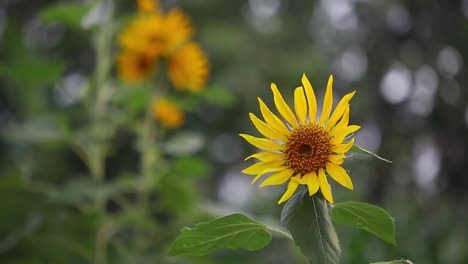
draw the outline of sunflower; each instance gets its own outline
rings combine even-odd
[[[137,52],[129,50],[123,50],[119,55],[117,59],[119,76],[124,80],[128,82],[136,82],[141,81],[145,79],[153,72],[155,65],[155,57],[150,54],[142,52]]]
[[[169,55],[176,50],[183,44],[187,42],[193,34],[193,30],[194,31],[189,18],[184,12],[178,9],[172,9],[165,17],[163,31],[166,37],[166,47],[164,51],[164,55]]]
[[[183,44],[192,36],[193,32],[192,27],[188,18],[182,11],[174,10],[166,15],[153,12],[138,15],[124,30],[119,36],[119,40],[122,46],[126,49],[149,53],[155,56],[162,55],[168,55]]]
[[[185,89],[193,91],[200,91],[204,86],[208,77],[209,71],[209,63],[205,54],[197,43],[191,42],[178,49],[169,59],[168,65],[169,77],[176,89],[183,90]]]
[[[139,12],[143,13],[154,12],[159,11],[159,1],[155,0],[137,0],[137,4]]]
[[[159,98],[153,102],[152,108],[153,112],[153,116],[163,125],[170,128],[178,128],[182,126],[184,122],[185,117],[184,116],[184,112],[176,105],[167,99],[165,98]]]
[[[259,162],[246,168],[242,172],[249,175],[254,175],[253,184],[263,175],[267,173],[273,173],[261,183],[260,187],[271,185],[278,185],[288,182],[287,189],[278,202],[280,204],[288,200],[296,190],[300,184],[307,185],[309,195],[314,195],[320,189],[322,194],[329,202],[333,203],[332,193],[327,178],[327,174],[337,182],[346,188],[353,189],[353,184],[351,178],[341,165],[346,157],[345,153],[350,150],[354,143],[354,137],[349,136],[361,127],[354,125],[348,125],[349,119],[349,101],[354,96],[355,91],[347,94],[341,99],[332,113],[333,95],[333,75],[329,78],[320,115],[316,120],[317,108],[317,103],[314,91],[307,77],[303,74],[302,85],[294,90],[294,113],[284,100],[276,85],[272,83],[271,88],[274,98],[274,102],[278,111],[286,122],[282,121],[279,117],[272,113],[262,100],[258,98],[264,122],[250,112],[250,117],[255,127],[267,138],[260,138],[245,134],[239,134],[249,143],[265,151],[254,154],[245,159],[256,158]]]

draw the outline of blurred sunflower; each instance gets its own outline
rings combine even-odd
[[[245,134],[239,134],[251,144],[266,151],[254,154],[245,159],[256,158],[259,162],[243,170],[244,174],[256,175],[252,182],[256,182],[261,176],[267,173],[273,173],[261,183],[260,187],[270,185],[279,185],[289,181],[286,191],[280,199],[278,204],[288,200],[296,190],[299,184],[307,185],[309,194],[314,195],[320,189],[323,195],[332,204],[333,198],[326,174],[346,188],[353,189],[353,183],[348,174],[341,165],[346,157],[345,153],[350,150],[354,143],[354,138],[350,138],[350,134],[357,131],[361,126],[349,125],[349,101],[354,96],[355,91],[345,95],[339,102],[332,113],[333,95],[333,76],[329,77],[321,113],[317,121],[317,103],[314,91],[307,77],[303,74],[301,86],[295,89],[294,96],[294,106],[295,114],[285,102],[281,94],[275,84],[271,84],[275,104],[278,111],[287,123],[285,123],[268,108],[260,98],[258,98],[264,122],[250,112],[250,117],[255,127],[267,138],[260,138]]]
[[[179,107],[167,99],[161,98],[154,101],[152,107],[153,112],[153,116],[163,125],[170,128],[178,128],[182,126],[185,118],[184,113]]]
[[[155,56],[162,55],[167,55],[179,47],[191,37],[193,32],[192,27],[188,18],[182,11],[174,10],[168,14],[152,13],[141,14],[138,16],[124,29],[119,38],[121,45],[126,49],[142,52],[146,52]]]
[[[198,91],[203,88],[207,80],[210,66],[207,58],[205,54],[197,43],[191,42],[178,49],[169,59],[168,66],[169,76],[175,88],[181,90],[187,89],[193,91]]]
[[[139,12],[145,13],[150,12],[155,12],[159,10],[159,1],[155,0],[137,0],[137,4]]]
[[[160,55],[166,44],[165,37],[162,30],[164,22],[164,17],[158,14],[151,13],[151,14],[140,15],[130,22],[130,23],[119,36],[119,40],[123,48],[139,52],[146,52],[156,56]]]
[[[129,50],[123,50],[119,55],[117,59],[118,63],[118,68],[119,76],[124,80],[128,82],[136,82],[141,81],[147,78],[153,72],[155,65],[155,59],[153,55],[147,53],[141,52],[137,52]]]

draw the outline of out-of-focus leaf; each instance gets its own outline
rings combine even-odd
[[[20,171],[12,170],[4,174],[0,175],[0,201],[3,201],[0,213],[0,254],[12,248],[24,238],[35,232],[39,227],[42,220],[40,210],[43,203],[43,197],[28,190],[27,183],[21,176]]]
[[[202,149],[205,144],[205,139],[201,133],[193,131],[181,131],[169,139],[163,146],[165,152],[172,155],[177,156],[184,156],[193,154],[197,152]]]
[[[330,207],[327,201],[321,196],[317,195],[309,196],[306,190],[304,189],[293,195],[287,202],[283,208],[281,215],[281,225],[288,229],[294,239],[295,243],[300,249],[303,255],[312,263],[334,264],[339,263],[341,250],[338,237],[330,217]]]
[[[81,28],[81,21],[83,17],[87,14],[91,7],[91,4],[86,4],[75,2],[61,2],[54,4],[50,5],[42,10],[41,9],[40,15],[41,19],[42,19],[46,22],[59,22],[73,28]]]
[[[17,142],[33,144],[42,143],[51,143],[64,141],[68,135],[68,131],[64,120],[56,117],[48,116],[42,117],[35,117],[35,119],[26,122],[21,124],[13,124],[7,127],[2,133],[4,137],[8,140],[12,142]]]
[[[76,204],[87,201],[91,201],[99,197],[101,198],[108,197],[122,190],[132,189],[136,188],[134,187],[131,182],[126,181],[122,181],[110,182],[105,184],[96,182],[90,177],[82,177],[70,181],[64,186],[60,190],[52,191],[48,193],[49,198],[56,202],[63,203]]]
[[[386,262],[382,262],[370,263],[373,264],[412,264],[414,263],[409,260],[406,260],[403,259],[399,260],[395,260]]]
[[[209,163],[201,158],[193,157],[181,157],[176,159],[172,162],[171,167],[170,174],[179,179],[197,176],[203,176],[207,174],[210,168]]]
[[[126,98],[126,102],[129,108],[132,110],[137,112],[140,111],[147,109],[148,105],[150,104],[152,99],[148,94],[146,89],[131,89],[128,94],[128,97]]]
[[[65,66],[61,61],[53,61],[44,59],[35,55],[26,53],[7,63],[0,63],[0,76],[20,83],[24,83],[30,88],[33,84],[35,87],[53,83],[57,80],[64,70]]]
[[[224,106],[228,107],[232,106],[235,102],[235,98],[233,94],[228,90],[221,87],[212,86],[205,89],[200,93],[200,96],[207,102],[211,104]]]
[[[395,234],[394,219],[383,209],[377,206],[365,203],[353,202],[343,202],[341,203],[335,203],[332,208],[332,217],[335,223],[350,225],[357,228],[365,230],[377,236],[388,243],[396,245]]]
[[[36,210],[32,210],[29,216],[24,219],[16,219],[19,226],[15,229],[10,230],[10,233],[0,239],[0,254],[12,248],[22,239],[27,237],[37,231],[42,221],[42,215]]]
[[[169,174],[171,175],[166,175],[160,184],[161,202],[162,207],[167,210],[181,215],[191,215],[194,211],[195,205],[197,201],[197,197],[196,186],[192,181],[182,180],[178,178],[178,175],[174,174]]]
[[[389,163],[391,163],[393,162],[389,160],[381,157],[378,155],[370,151],[364,149],[360,147],[355,144],[354,144],[350,150],[350,151],[363,154],[374,156],[376,158]]]
[[[175,241],[169,252],[172,255],[183,255],[202,256],[207,254],[214,250],[221,248],[237,249],[258,250],[269,244],[271,240],[271,234],[267,231],[267,227],[261,223],[254,221],[242,214],[233,214],[212,220],[208,222],[197,224],[194,229],[185,228]]]

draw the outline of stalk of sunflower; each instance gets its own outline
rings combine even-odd
[[[307,185],[310,197],[317,193],[320,188],[322,195],[332,204],[333,198],[326,174],[346,188],[353,189],[353,183],[347,172],[341,165],[346,157],[345,153],[350,150],[354,143],[354,137],[349,138],[350,134],[355,132],[361,127],[356,125],[349,125],[349,102],[356,92],[349,93],[341,99],[332,113],[333,95],[333,75],[329,78],[320,116],[316,120],[317,108],[317,103],[314,91],[307,77],[303,74],[302,85],[294,90],[294,106],[295,114],[285,102],[276,85],[272,83],[271,87],[276,108],[285,121],[284,122],[268,108],[262,100],[258,98],[264,122],[250,112],[250,117],[254,125],[265,138],[260,138],[245,134],[239,134],[251,144],[265,151],[254,154],[245,159],[256,158],[259,162],[243,170],[244,174],[255,175],[252,184],[267,173],[273,173],[264,180],[260,186],[279,185],[288,182],[287,190],[279,200],[278,204],[285,202],[293,195],[300,184]]]

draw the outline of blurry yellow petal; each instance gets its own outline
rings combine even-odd
[[[343,186],[347,188],[352,190],[353,188],[353,184],[351,179],[348,174],[341,166],[333,164],[334,163],[327,163],[326,166],[327,173],[337,182]]]
[[[297,188],[299,184],[297,181],[290,180],[288,184],[288,186],[286,191],[283,195],[278,202],[278,204],[280,204],[286,201],[293,195]]]
[[[327,85],[327,86],[323,102],[322,112],[319,121],[319,123],[322,124],[326,121],[328,117],[329,117],[333,102],[333,87],[332,89],[333,81],[333,75],[330,75]]]
[[[338,131],[336,131],[335,137],[331,140],[331,144],[336,145],[336,144],[340,144],[348,135],[360,129],[360,126],[356,125],[352,125],[342,129],[341,129]]]
[[[279,160],[284,159],[284,155],[283,153],[275,152],[261,152],[248,156],[248,157],[244,159],[244,161],[249,159],[254,158],[258,159],[262,161],[268,161]]]
[[[344,144],[340,144],[332,147],[332,152],[340,154],[342,154],[350,150],[354,143],[354,139],[353,137],[350,141]]]
[[[306,124],[307,108],[307,104],[303,88],[301,87],[297,87],[294,93],[294,105],[296,114],[301,124]]]
[[[289,168],[288,166],[277,166],[275,167],[270,167],[263,170],[255,176],[255,177],[251,182],[251,184],[253,184],[265,174],[268,173],[273,172],[277,172],[285,170]]]
[[[262,187],[270,185],[278,185],[282,184],[288,180],[293,174],[295,170],[293,169],[286,169],[284,170],[273,174],[263,181],[260,185],[260,187]]]
[[[330,186],[329,185],[324,171],[321,167],[318,171],[318,178],[321,191],[326,200],[327,200],[331,203],[333,203],[333,198]]]
[[[243,170],[242,169],[242,173],[250,175],[256,175],[260,173],[269,168],[277,167],[282,165],[286,162],[281,160],[279,161],[273,161],[259,162],[252,165]]]
[[[275,129],[279,132],[287,136],[291,133],[290,131],[284,123],[274,114],[271,111],[262,100],[261,98],[258,98],[259,103],[261,112],[264,119],[266,123],[270,125],[270,127]]]
[[[283,150],[284,148],[285,147],[275,142],[268,139],[263,138],[259,138],[255,137],[245,134],[238,134],[251,144],[258,148],[266,150]]]
[[[328,130],[333,127],[336,123],[343,115],[347,108],[349,104],[348,105],[349,102],[356,92],[357,91],[352,91],[354,92],[349,93],[342,98],[335,109],[330,118],[327,122],[326,129]]]
[[[317,103],[314,91],[310,83],[305,74],[303,74],[302,79],[302,83],[305,90],[305,93],[307,97],[308,106],[309,114],[309,121],[310,123],[314,123],[317,110]]]
[[[291,109],[290,108],[286,103],[283,98],[277,87],[273,82],[271,85],[271,89],[273,93],[274,97],[274,101],[277,108],[279,112],[288,123],[295,128],[299,126],[295,116]]]
[[[258,130],[261,133],[266,137],[268,137],[272,139],[280,140],[284,142],[288,141],[287,140],[287,137],[282,134],[277,132],[270,127],[269,125],[262,121],[253,114],[249,113],[250,118],[255,126]]]
[[[346,108],[345,112],[343,114],[340,121],[330,130],[329,134],[332,136],[336,134],[336,132],[348,126],[349,120],[349,104]]]
[[[345,155],[330,155],[329,157],[329,161],[335,164],[339,165],[343,163],[344,161],[343,156]]]
[[[303,184],[307,184],[309,193],[310,196],[314,195],[318,190],[320,185],[318,180],[317,175],[315,172],[311,172],[306,174],[305,174],[301,181]]]

